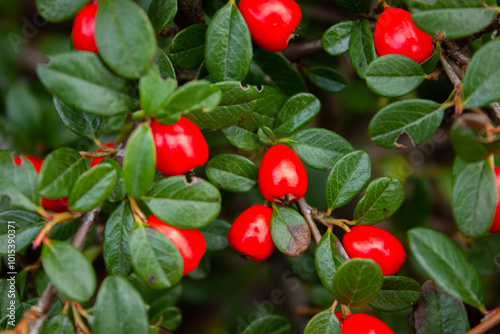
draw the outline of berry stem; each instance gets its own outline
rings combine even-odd
[[[39,232],[33,242],[33,249],[35,249],[39,247],[42,242],[49,234],[53,227],[61,223],[76,219],[81,215],[79,214],[73,214],[69,212],[64,212],[54,216],[51,220],[47,222]]]
[[[82,319],[77,306],[76,307],[77,302],[71,302],[72,311],[74,318],[76,328],[77,326],[77,331],[78,333],[87,334],[91,334],[90,330],[87,327]],[[81,305],[80,308],[81,310]]]

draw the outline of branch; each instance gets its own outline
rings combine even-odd
[[[500,323],[500,308],[496,308],[488,313],[484,318],[481,323],[466,333],[468,334],[480,334],[484,333],[495,326]]]
[[[316,244],[320,244],[319,243],[321,239],[321,235],[313,219],[312,212],[313,209],[308,205],[304,198],[301,198],[297,203],[302,213],[308,224],[311,231]]]
[[[290,44],[286,49],[282,51],[283,56],[287,58],[288,60],[292,61],[296,61],[305,58],[316,56],[325,53],[325,51],[321,43],[321,39],[316,39],[314,40],[310,40],[302,42]]]

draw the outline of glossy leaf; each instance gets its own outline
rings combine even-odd
[[[262,146],[259,140],[258,135],[241,127],[237,126],[231,126],[221,130],[226,139],[234,146],[242,150],[249,151],[253,151],[257,150]]]
[[[458,246],[445,235],[439,232],[426,228],[414,228],[408,232],[410,249],[420,265],[424,268],[431,278],[446,292],[472,306],[479,307],[483,304],[484,295],[482,282],[476,268],[467,262],[464,254]]]
[[[50,319],[44,324],[40,334],[74,334],[75,332],[72,322],[67,315],[60,314],[55,316]]]
[[[221,199],[219,191],[210,183],[198,177],[193,177],[189,184],[183,176],[175,176],[167,179],[163,179],[154,186],[143,199],[153,213],[162,220],[175,227],[188,229],[199,228],[207,224],[214,219],[219,214],[221,207]]]
[[[16,252],[20,252],[30,245],[38,233],[40,229],[44,226],[45,222],[41,217],[33,213],[17,210],[11,210],[9,211],[5,211],[0,213],[0,238],[0,255],[8,255],[9,245],[13,244],[11,241],[9,244],[9,230],[12,237],[13,230],[15,232],[15,248]],[[10,249],[12,252],[12,245]]]
[[[470,262],[478,269],[479,274],[483,276],[492,275],[500,271],[500,264],[499,260],[500,252],[500,233],[492,233],[480,238],[474,239],[471,247],[466,251]]]
[[[203,62],[205,54],[205,40],[207,28],[207,25],[203,24],[194,24],[179,32],[174,38],[170,47],[170,57],[172,58],[172,62],[178,66],[185,69],[197,69]]]
[[[78,135],[83,136],[92,140],[94,139],[98,139],[103,130],[104,124],[102,117],[92,114],[86,113],[75,108],[71,108],[66,105],[58,98],[54,97],[54,104],[59,116],[66,127]]]
[[[340,55],[345,52],[349,50],[349,43],[350,35],[352,28],[356,25],[356,21],[344,21],[334,25],[324,32],[322,39],[322,45],[326,52],[330,54],[335,56]]]
[[[49,92],[56,96],[70,108],[75,108],[82,111],[108,117],[127,113],[135,110],[139,105],[138,101],[129,96],[127,90],[127,84],[126,80],[114,74],[107,69],[101,61],[98,55],[88,52],[69,52],[50,57],[50,62],[48,66],[38,66],[37,73],[40,79]]]
[[[169,100],[170,96],[177,86],[177,82],[171,79],[163,80],[160,75],[156,67],[152,66],[146,74],[140,78],[139,85],[139,90],[141,102],[141,106],[145,114],[153,116],[157,114],[160,109],[166,105]]]
[[[341,252],[345,252],[338,238],[329,229],[322,237],[316,249],[315,262],[317,272],[322,284],[328,291],[332,292],[333,279],[337,270],[345,261],[345,259]]]
[[[96,287],[96,276],[93,267],[87,258],[77,249],[68,243],[54,240],[51,240],[44,243],[41,257],[44,270],[46,274],[58,292],[67,298],[80,302],[87,301],[93,294]]]
[[[110,195],[116,184],[118,176],[116,170],[110,165],[105,163],[101,163],[84,173],[77,179],[68,199],[68,205],[73,211],[80,212],[87,212],[97,207]]]
[[[338,72],[328,67],[321,66],[311,68],[307,71],[307,75],[310,81],[317,86],[329,92],[336,93],[342,91],[346,86],[346,79]]]
[[[156,155],[154,141],[151,129],[146,123],[138,127],[131,136],[126,148],[123,165],[123,169],[125,186],[129,195],[133,197],[139,197],[145,194],[150,187],[155,175]]]
[[[50,22],[58,22],[66,20],[72,17],[88,3],[88,0],[36,0],[36,7],[39,14],[46,20]]]
[[[322,312],[315,315],[308,323],[305,329],[304,334],[341,334],[341,326],[339,321],[335,314],[331,309],[328,309]]]
[[[151,21],[155,33],[160,33],[172,20],[177,12],[177,0],[152,0],[148,10],[148,15]]]
[[[241,81],[244,79],[250,68],[250,64],[252,59],[252,47],[250,33],[243,17],[234,2],[229,2],[216,13],[208,26],[205,52],[206,66],[212,77],[217,81],[228,81],[232,80]]]
[[[309,227],[303,216],[296,211],[289,208],[276,206],[273,210],[271,221],[271,236],[277,248],[283,253],[292,257],[296,257],[305,251],[306,251],[310,243],[311,236]]]
[[[400,207],[404,200],[405,192],[404,186],[400,180],[396,178],[382,177],[371,182],[368,187],[365,194],[356,206],[354,213],[354,220],[356,224],[365,225],[372,225],[384,220],[393,215],[396,210]]]
[[[141,8],[135,3],[129,0],[100,0],[95,23],[95,38],[99,53],[106,64],[114,71],[122,76],[130,78],[138,78],[147,71],[156,54],[156,45],[153,28],[147,16]]]
[[[269,145],[274,145],[276,142],[276,138],[275,134],[270,128],[266,127],[260,127],[258,130],[257,135],[259,140],[262,144]]]
[[[384,278],[382,288],[376,299],[370,303],[370,306],[378,310],[388,312],[394,312],[412,308],[419,300],[422,294],[422,290],[420,284],[414,280],[403,276],[388,276]]]
[[[94,308],[94,320],[92,324],[93,333],[98,334],[112,333],[121,334],[147,333],[149,328],[146,307],[139,294],[130,283],[123,278],[115,276],[108,276],[103,282],[99,290]]]
[[[289,143],[292,148],[304,162],[315,169],[326,170],[331,167],[345,154],[353,151],[352,145],[342,137],[331,131],[319,128],[313,128],[300,131],[292,137]]]
[[[338,268],[334,276],[332,285],[333,295],[338,302],[344,305],[352,307],[360,307],[366,305],[374,300],[380,292],[383,282],[383,277],[382,272],[378,264],[370,259],[364,259],[356,258],[348,261]]]
[[[257,334],[261,333],[272,334],[292,334],[292,329],[288,321],[284,317],[275,315],[265,315],[253,321],[245,328],[241,334]]]
[[[175,70],[169,57],[164,53],[162,49],[158,48],[155,56],[154,63],[155,65],[158,69],[161,77],[166,80],[166,79],[170,78],[175,80],[176,78]]]
[[[122,168],[114,158],[104,158],[101,162],[111,164],[115,169],[118,175],[118,179],[116,185],[107,199],[108,200],[112,202],[118,202],[122,200],[125,196],[126,195],[126,191],[124,182],[123,177],[123,170]]]
[[[43,196],[49,198],[60,198],[68,196],[73,188],[78,178],[86,169],[85,161],[79,153],[78,151],[68,148],[61,148],[51,152],[45,159],[44,163],[40,172],[38,186],[38,192]]]
[[[329,211],[347,204],[352,200],[365,188],[369,181],[371,174],[371,163],[370,158],[366,152],[360,151],[355,151],[345,155],[335,164],[330,172],[327,182],[326,191],[326,199]]]
[[[231,224],[223,220],[216,219],[207,225],[200,228],[200,231],[203,235],[207,244],[207,249],[215,251],[225,249],[228,245],[228,234]]]
[[[306,125],[311,119],[319,113],[321,107],[321,103],[314,95],[307,93],[301,93],[293,96],[287,101],[278,114],[276,120],[275,129],[276,134],[289,134],[294,132]]]
[[[418,145],[428,139],[433,135],[440,125],[444,114],[444,110],[438,103],[428,100],[415,99],[395,102],[388,105],[380,110],[373,118],[369,126],[369,134],[371,138],[377,145],[388,148],[400,148],[404,146],[397,141],[402,134],[407,134],[411,139],[414,145]]]
[[[439,57],[441,52],[441,49],[439,45],[435,45],[434,50],[431,56],[423,62],[420,64],[422,68],[426,74],[431,74],[436,68],[439,61]]]
[[[366,78],[366,73],[370,64],[375,58],[375,51],[372,33],[368,21],[362,21],[353,26],[352,28],[349,41],[349,55],[351,63],[359,76],[364,79]]]
[[[133,229],[129,237],[129,247],[132,260],[132,265],[136,274],[146,283],[152,287],[159,289],[169,288],[177,283],[182,278],[183,266],[184,266],[182,256],[171,240],[155,229],[147,226],[136,225]]]
[[[498,194],[497,189],[495,173],[487,161],[483,161],[479,164],[469,164],[458,176],[454,185],[452,206],[455,219],[460,230],[466,237],[478,237],[487,233],[493,220],[495,214]]]
[[[463,91],[465,106],[470,108],[486,106],[492,102],[500,100],[500,90],[497,88],[500,87],[500,68],[496,64],[500,63],[500,40],[493,40],[477,51],[472,58],[464,78]]]
[[[257,183],[258,168],[253,162],[243,156],[232,154],[221,154],[211,159],[207,165],[206,171],[207,176],[211,183],[222,189],[234,192],[246,192],[252,189]]]

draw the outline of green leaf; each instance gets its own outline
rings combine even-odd
[[[434,48],[434,50],[431,56],[420,64],[420,65],[426,74],[429,74],[433,72],[436,68],[439,61],[439,57],[441,52],[441,48],[438,43]]]
[[[44,243],[41,256],[43,268],[50,281],[54,286],[64,297],[80,302],[85,302],[92,296],[96,287],[96,276],[93,267],[87,258],[77,249],[71,245],[65,242],[53,240],[50,240]]]
[[[37,182],[37,172],[31,163],[26,158],[21,157],[23,163],[19,166],[13,162],[13,156],[12,152],[5,150],[0,150],[0,199],[4,196],[8,197],[10,200],[9,208],[22,209],[29,211],[37,211],[37,205],[39,201],[38,195],[36,194]]]
[[[465,106],[469,108],[486,106],[492,102],[500,100],[500,90],[497,88],[500,87],[500,68],[495,65],[500,63],[500,40],[496,39],[488,43],[474,54],[468,67],[464,78],[463,91]]]
[[[352,200],[365,188],[369,181],[371,174],[371,163],[369,155],[365,152],[361,151],[355,151],[345,155],[335,164],[330,172],[327,182],[326,191],[326,199],[328,207],[330,211],[342,206],[348,203]]]
[[[174,38],[170,47],[170,56],[172,59],[173,63],[179,67],[186,69],[198,69],[204,60],[205,52],[205,40],[207,29],[207,25],[203,24],[194,24],[179,32]]]
[[[169,100],[170,95],[175,89],[177,85],[176,81],[171,79],[163,80],[155,66],[152,66],[146,74],[140,78],[139,85],[139,90],[142,109],[146,115],[155,116],[161,108],[165,106]]]
[[[41,331],[41,334],[74,334],[75,332],[72,322],[66,314],[60,314],[53,317],[49,320],[45,322]]]
[[[431,137],[439,127],[443,118],[444,110],[440,104],[429,100],[414,99],[395,102],[388,105],[380,110],[373,118],[369,126],[369,134],[372,140],[378,145],[387,148],[400,148],[405,146],[397,142],[399,138],[402,134],[407,134],[415,145],[422,143]]]
[[[129,237],[134,225],[134,219],[128,202],[124,201],[113,211],[106,222],[103,239],[103,255],[107,271],[111,274],[118,275],[124,277],[128,275],[132,269],[132,264],[129,246]]]
[[[87,212],[97,207],[110,195],[116,184],[118,175],[114,167],[108,164],[102,162],[97,165],[80,176],[75,183],[68,200],[68,205],[73,211],[80,212]]]
[[[221,130],[226,139],[234,146],[242,150],[249,151],[256,151],[262,146],[259,140],[258,135],[241,127],[237,126],[231,126]]]
[[[208,26],[205,52],[206,66],[212,77],[217,81],[228,81],[233,80],[240,81],[244,79],[250,68],[250,64],[252,59],[252,48],[250,32],[246,23],[238,8],[234,2],[229,2],[216,13]]]
[[[364,13],[366,9],[368,1],[366,0],[334,0],[335,3],[339,6],[351,12],[358,13]]]
[[[274,132],[269,128],[264,126],[259,128],[257,134],[259,140],[262,144],[267,145],[271,145],[269,146],[276,144],[276,137]]]
[[[42,110],[36,97],[26,84],[13,84],[7,91],[5,97],[5,108],[6,114],[12,128],[10,132],[21,132],[26,136],[28,140],[34,141],[38,139],[41,127]]]
[[[199,230],[203,235],[205,239],[207,245],[207,249],[215,251],[225,249],[228,245],[228,234],[231,224],[223,220],[216,219]]]
[[[79,176],[86,171],[86,166],[85,161],[79,153],[78,151],[68,148],[60,148],[50,153],[45,159],[39,176],[38,189],[39,194],[45,197],[55,199],[69,196]]]
[[[30,245],[38,233],[40,229],[44,226],[45,222],[41,217],[35,214],[28,212],[16,210],[12,210],[10,211],[5,211],[0,213],[0,237],[0,255],[8,255],[9,245],[9,233],[15,233],[15,247],[16,253],[20,252]]]
[[[353,151],[352,145],[342,137],[331,131],[319,128],[309,129],[303,130],[294,135],[289,142],[292,148],[303,161],[310,166],[316,169],[322,170],[326,170],[331,167],[345,154]]]
[[[354,21],[343,21],[334,25],[327,30],[325,32],[322,37],[322,45],[326,52],[330,54],[335,56],[340,55],[345,52],[349,50],[349,42],[350,36],[352,29],[357,23]]]
[[[156,53],[156,42],[154,36],[154,31],[152,26],[143,10],[137,4],[130,0],[100,0],[95,25],[95,37],[100,56],[111,69],[122,76],[130,78],[137,78],[146,72],[154,58]]]
[[[413,228],[408,233],[410,249],[420,265],[424,268],[437,285],[451,295],[474,307],[479,307],[483,304],[484,295],[482,282],[476,268],[467,262],[464,254],[458,246],[445,235],[439,232],[426,228]]]
[[[258,49],[253,56],[253,62],[272,80],[266,84],[274,84],[280,91],[288,96],[292,96],[299,93],[307,92],[307,87],[303,77],[293,64],[282,55],[280,53],[264,51],[263,49]]]
[[[380,57],[376,59],[370,64],[366,73],[366,80],[368,85],[371,90],[380,95],[390,97],[396,97],[405,95],[417,88],[425,78],[425,74],[421,66],[413,60],[405,56],[393,54]]]
[[[150,128],[147,124],[141,124],[134,132],[130,138],[125,151],[125,155],[123,165],[123,169],[125,186],[129,195],[136,198],[145,194],[150,187],[153,181],[156,170],[156,157],[155,146],[152,132]]]
[[[275,129],[276,134],[289,134],[299,129],[304,126],[320,112],[321,104],[319,101],[314,95],[307,93],[302,93],[293,96],[287,101],[278,114],[276,120]]]
[[[221,154],[211,159],[207,165],[206,171],[207,176],[211,183],[222,189],[234,192],[246,192],[252,189],[257,183],[258,168],[253,162],[243,156],[232,154]]]
[[[432,280],[427,280],[422,286],[422,291],[423,295],[416,307],[414,313],[415,329],[417,334],[429,334],[427,333],[446,334],[465,333],[470,329],[469,325],[467,312],[463,303],[459,300],[449,295],[437,286],[436,286]]]
[[[190,229],[199,228],[206,225],[218,216],[221,208],[221,197],[218,189],[208,182],[198,177],[193,177],[190,183],[187,182],[184,176],[177,176],[159,181],[148,193],[143,199],[153,213],[161,220],[171,225],[179,228]]]
[[[500,233],[493,233],[477,239],[473,240],[471,247],[466,251],[470,262],[478,269],[479,274],[483,276],[492,275],[500,271],[500,265],[499,261],[500,251]]]
[[[338,72],[328,67],[323,66],[319,66],[308,69],[307,74],[310,81],[317,86],[329,92],[336,93],[342,91],[346,86],[346,79]]]
[[[341,334],[341,326],[339,321],[334,312],[330,308],[317,314],[309,321],[305,329],[304,334]]]
[[[103,282],[98,293],[94,309],[94,320],[92,324],[93,333],[98,334],[112,333],[121,334],[128,334],[147,333],[149,328],[146,307],[139,294],[129,282],[123,278],[115,276],[108,276]]]
[[[112,202],[118,202],[122,200],[125,196],[126,195],[126,191],[124,182],[123,177],[123,170],[122,168],[115,159],[111,158],[105,158],[100,162],[105,163],[112,165],[115,169],[118,175],[118,179],[116,185],[107,199],[108,200]]]
[[[129,237],[129,245],[132,261],[132,265],[136,274],[146,283],[152,287],[159,289],[168,288],[178,283],[182,277],[184,263],[181,254],[174,244],[164,235],[155,229],[141,225],[136,225],[133,229]]]
[[[460,230],[466,237],[471,237],[475,238],[487,233],[493,220],[495,214],[498,195],[495,174],[488,161],[483,161],[479,164],[469,164],[458,176],[455,183],[453,191],[453,201],[452,206],[455,219]]]
[[[271,221],[271,236],[277,248],[283,253],[292,257],[296,257],[305,251],[306,251],[310,243],[311,236],[309,227],[303,216],[296,211],[289,208],[276,206],[273,210]]]
[[[160,33],[172,20],[177,12],[177,0],[152,0],[148,10],[148,15],[150,19],[155,33]]]
[[[384,220],[391,216],[400,207],[404,200],[405,192],[404,186],[400,180],[396,178],[382,177],[371,182],[367,189],[365,194],[356,206],[354,213],[354,220],[356,224],[365,225],[372,225]]]
[[[82,111],[108,117],[123,114],[134,111],[139,105],[138,101],[128,95],[127,81],[109,71],[101,61],[98,55],[88,52],[69,52],[51,57],[49,65],[37,67],[37,72],[40,79],[49,92],[56,96],[70,108],[75,108]]]
[[[322,284],[328,291],[333,292],[332,287],[333,279],[338,267],[340,267],[345,261],[345,260],[340,251],[345,252],[340,242],[334,234],[329,229],[322,237],[316,249],[315,262],[317,272]]]
[[[349,55],[351,63],[357,73],[362,79],[366,79],[366,73],[370,64],[375,58],[375,51],[373,37],[368,21],[361,21],[352,27],[349,42]]]
[[[77,109],[69,107],[58,98],[54,96],[53,101],[59,116],[66,127],[78,135],[85,137],[92,140],[94,139],[98,139],[103,130],[104,124],[102,117],[84,112]]]
[[[88,0],[36,0],[36,5],[38,13],[46,20],[50,22],[60,22],[71,18],[87,4]]]
[[[175,70],[170,60],[166,54],[164,53],[162,49],[158,48],[156,52],[155,58],[154,61],[155,66],[159,69],[160,76],[165,80],[169,78],[176,80]]]
[[[383,275],[379,265],[375,261],[368,259],[355,258],[348,261],[338,268],[333,279],[332,287],[334,298],[341,304],[352,307],[359,307],[367,305],[377,297],[383,284]]]
[[[222,95],[218,104],[217,108],[205,111],[201,110],[189,113],[186,117],[198,126],[201,130],[218,130],[235,124],[240,122],[254,111],[257,105],[257,100],[259,97],[259,93],[256,88],[252,86],[244,87],[238,82],[234,81],[217,83],[215,86],[219,88]]]
[[[291,334],[292,330],[291,326],[288,321],[288,320],[281,316],[273,315],[265,315],[253,321],[245,328],[241,334],[259,334],[263,333],[270,334]]]
[[[182,315],[180,309],[174,306],[169,306],[164,310],[160,316],[162,317],[161,326],[162,327],[172,331],[176,330],[181,323],[182,319]],[[151,320],[155,320],[157,319],[153,319]]]
[[[370,303],[370,306],[378,310],[388,312],[395,312],[411,308],[418,302],[422,294],[422,290],[420,284],[414,280],[403,276],[388,276],[384,278],[382,288],[376,299]]]

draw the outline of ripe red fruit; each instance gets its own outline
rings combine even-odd
[[[271,237],[270,224],[272,213],[272,209],[263,205],[255,205],[242,212],[233,223],[228,234],[228,240],[230,247],[238,252],[247,258],[257,262],[263,261],[269,257],[274,250],[275,246]]]
[[[287,204],[301,199],[306,193],[308,183],[306,171],[301,161],[292,149],[283,145],[275,145],[267,151],[262,160],[259,170],[258,178],[259,188],[264,198],[270,201],[281,204]]]
[[[94,158],[91,163],[90,166],[90,168],[92,168],[102,161],[103,158]],[[104,144],[104,146],[109,147],[113,147],[115,143],[111,142],[109,143]],[[100,149],[98,149],[97,152],[102,152],[102,150]]]
[[[497,190],[498,196],[498,200],[493,222],[489,230],[490,233],[495,233],[500,232],[500,181],[500,169],[499,167],[495,167],[494,172],[495,170],[496,180]]]
[[[155,120],[150,125],[153,134],[156,150],[156,168],[163,174],[167,176],[181,175],[191,170],[196,167],[202,166],[207,162],[209,154],[207,142],[199,128],[193,123],[187,119],[181,116],[179,121],[173,124],[165,125]]]
[[[374,42],[377,54],[380,56],[391,54],[397,54],[406,56],[421,64],[425,60],[430,57],[433,51],[433,44],[430,35],[419,29],[413,22],[411,18],[411,14],[407,11],[400,9],[387,7],[380,16],[376,24],[374,34]]]
[[[292,0],[241,0],[238,6],[249,28],[252,39],[255,43],[263,49],[272,52],[276,52],[281,51],[286,48],[293,31],[296,29],[302,18],[302,14],[299,6]]]
[[[387,325],[382,321],[374,317],[364,314],[358,313],[350,316],[344,321],[342,327],[341,334],[394,334],[394,331]]]
[[[206,250],[206,242],[201,232],[196,229],[190,230],[178,228],[168,225],[155,216],[149,216],[147,224],[153,228],[154,228],[169,238],[179,251],[183,259],[184,265],[183,275],[184,275],[194,270],[200,262],[202,257]]]
[[[75,49],[79,51],[87,51],[97,53],[99,53],[95,40],[95,21],[98,8],[98,5],[96,1],[93,1],[80,10],[76,16],[73,25],[72,38],[73,44]]]
[[[67,201],[68,203],[68,197],[57,199],[53,199],[41,198],[41,205],[44,209],[55,212],[59,213],[64,212],[68,210]],[[43,163],[41,160],[36,157],[27,155],[23,155],[34,167],[37,173],[40,173]],[[22,165],[23,161],[20,156],[14,158],[14,163],[18,165]]]
[[[374,260],[381,268],[384,276],[395,275],[406,260],[406,253],[404,248],[397,238],[390,233],[380,228],[372,226],[354,226],[350,232],[346,233],[343,239],[343,245],[350,258],[362,258]]]
[[[342,316],[343,316],[342,311],[338,311],[334,312],[335,315],[339,321],[341,326],[343,325],[343,321]]]

